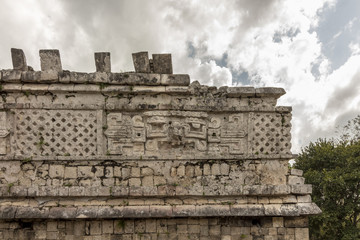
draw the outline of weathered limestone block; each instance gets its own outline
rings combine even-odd
[[[261,97],[272,95],[273,96],[276,98],[278,98],[285,94],[286,93],[284,89],[282,88],[265,87],[263,88],[258,88],[255,90],[256,96]]]
[[[96,72],[111,72],[111,71],[110,52],[98,52],[94,54],[95,58],[96,70]]]
[[[62,67],[61,62],[59,50],[54,49],[52,50],[40,50],[39,55],[40,55],[41,71],[53,71],[60,72],[62,71]]]
[[[29,92],[29,91],[37,93],[41,92],[43,93],[48,91],[48,86],[50,85],[44,84],[40,84],[42,85],[36,84],[23,84],[21,90],[21,91],[25,92]],[[35,106],[37,105],[35,104],[34,104]]]
[[[154,54],[152,55],[153,59],[154,72],[156,73],[167,74],[171,74],[173,73],[172,64],[171,54]]]
[[[14,82],[20,82],[22,74],[22,71],[18,70],[2,70],[2,81],[11,83]]]
[[[283,203],[297,203],[298,201],[297,197],[294,195],[287,195],[287,196],[283,198]]]
[[[110,75],[108,72],[102,71],[103,72],[99,71],[97,72],[88,74],[88,78],[87,83],[99,84],[99,88],[104,88],[108,87],[105,85],[109,83]]]
[[[310,215],[317,215],[321,213],[322,212],[320,208],[314,203],[298,203],[297,206],[298,204],[299,213],[300,215],[304,215],[304,213],[308,213]]]
[[[298,176],[302,177],[301,176],[303,175],[303,171],[302,170],[294,169],[292,167],[291,171],[291,175]]]
[[[41,78],[41,71],[25,71],[27,72],[22,72],[21,81],[24,82],[34,83],[38,82]]]
[[[190,83],[190,78],[188,74],[161,74],[161,85],[179,86],[188,86]]]
[[[310,203],[311,201],[311,197],[310,195],[307,195],[303,196],[297,196],[297,202],[302,203]]]
[[[22,49],[11,48],[11,52],[13,68],[14,70],[27,71],[28,69],[27,63],[26,62],[26,58],[24,53]]]
[[[59,77],[58,76],[58,71],[56,70],[49,70],[47,71],[43,71],[41,72],[39,81],[42,83],[49,83],[58,82]]]
[[[132,54],[133,62],[135,70],[135,72],[140,73],[150,73],[150,67],[148,55],[148,52],[137,52],[139,53],[134,53]]]
[[[255,96],[255,88],[253,87],[228,87],[227,89],[226,87],[227,96],[232,97],[248,97]]]
[[[295,185],[290,185],[291,189],[291,193],[295,194],[304,195],[311,194],[312,192],[312,185],[308,184],[300,185],[302,184],[299,184]]]
[[[142,73],[112,73],[110,76],[110,83],[128,85],[144,85],[149,86],[160,85],[160,74],[146,73],[148,74]]]
[[[80,72],[76,72],[62,71],[64,72],[60,72],[59,75],[60,82],[69,83],[67,82],[76,83],[86,83],[89,81],[88,78],[89,74]]]
[[[295,228],[295,240],[309,240],[309,229],[307,228]]]
[[[288,177],[288,184],[290,185],[294,185],[299,184],[303,185],[305,181],[305,178],[297,176],[293,176],[291,175],[289,176]]]

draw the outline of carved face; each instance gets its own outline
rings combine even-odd
[[[173,122],[170,124],[169,131],[171,131],[173,135],[178,136],[182,136],[184,135],[183,130],[183,128],[180,122]]]

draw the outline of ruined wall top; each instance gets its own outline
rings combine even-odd
[[[173,74],[172,65],[171,54],[152,54],[153,59],[149,59],[147,52],[140,52],[132,54],[135,72],[122,72],[116,73],[111,71],[110,52],[101,52],[95,53],[95,60],[96,72],[92,73],[74,72],[61,69],[62,67],[59,50],[40,50],[41,71],[34,71],[33,68],[27,65],[25,54],[21,49],[16,49],[12,48],[11,51],[13,66],[13,70],[0,70],[0,81],[4,83],[23,84],[22,87],[19,85],[5,85],[4,91],[28,90],[39,91],[67,91],[86,92],[99,91],[103,92],[134,93],[138,92],[167,93],[176,93],[189,94],[209,92],[214,95],[219,94],[229,97],[267,97],[276,99],[286,93],[282,88],[266,88],[240,87],[222,87],[218,89],[215,87],[201,86],[195,81],[193,87],[189,89],[190,79],[189,74]],[[30,89],[29,84],[45,84],[41,87]],[[86,86],[80,84],[92,84],[99,85],[99,88]],[[69,84],[68,86],[61,88],[57,84]]]

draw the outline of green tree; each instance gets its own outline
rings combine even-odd
[[[306,183],[313,185],[313,201],[324,211],[321,215],[311,217],[309,223],[311,240],[321,240],[325,239],[330,240],[347,240],[360,239],[360,158],[360,115],[347,123],[343,129],[342,134],[336,139],[327,140],[325,139],[320,139],[304,148],[296,160],[295,168],[303,170]]]

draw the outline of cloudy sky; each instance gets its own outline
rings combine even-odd
[[[133,71],[131,53],[145,50],[151,53],[172,53],[174,73],[189,73],[192,80],[199,80],[202,84],[215,85],[283,87],[288,93],[280,99],[279,105],[293,105],[293,152],[297,153],[301,148],[320,137],[333,137],[335,128],[360,113],[360,0],[208,0],[204,1],[152,0],[105,1],[91,0],[1,0],[0,13],[0,68],[11,68],[10,47],[23,48],[27,57],[28,64],[40,70],[38,49],[55,48],[60,50],[64,69],[90,72],[95,70],[93,53],[97,51],[111,51],[112,71]]]

